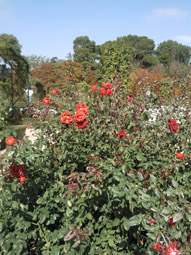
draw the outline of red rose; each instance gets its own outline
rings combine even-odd
[[[26,177],[24,176],[22,176],[18,178],[18,182],[25,182],[26,181]]]
[[[105,88],[101,88],[100,90],[100,94],[101,96],[106,95],[106,89]]]
[[[10,137],[8,137],[5,142],[7,145],[13,145],[15,142],[16,141],[14,137],[12,136]]]
[[[88,111],[88,108],[85,103],[80,104],[78,103],[77,102],[76,112],[78,112],[79,111],[84,113],[85,115]]]
[[[153,244],[153,248],[158,251],[162,251],[163,249],[163,245],[159,243],[155,243],[157,244]]]
[[[111,89],[113,87],[112,84],[108,83],[106,83],[105,88],[107,89]]]
[[[26,177],[24,175],[24,165],[18,165],[15,163],[11,165],[9,169],[12,176],[16,178],[18,178],[18,182],[24,182],[26,181]]]
[[[178,152],[177,151],[176,156],[178,159],[183,159],[184,157],[184,155],[182,153]]]
[[[154,224],[156,221],[153,217],[150,221],[150,223]]]
[[[43,99],[43,103],[46,105],[49,105],[51,102],[49,98],[50,97],[46,97]]]
[[[117,132],[117,136],[122,139],[124,139],[126,136],[126,132],[122,129],[118,134]]]
[[[169,226],[170,224],[170,228],[176,225],[177,224],[173,222],[173,218],[171,217],[168,221]]]
[[[127,101],[130,102],[134,102],[134,98],[129,96],[128,95]]]
[[[164,99],[162,99],[162,102],[166,102],[166,100]]]
[[[69,124],[73,122],[73,119],[71,114],[69,114],[66,110],[65,112],[60,114],[60,117],[61,123],[65,124]]]
[[[83,122],[86,118],[86,117],[85,113],[81,111],[76,111],[78,112],[74,115],[73,114],[73,118],[77,121],[75,122]]]
[[[166,254],[167,255],[179,255],[180,253],[181,252],[177,249],[176,244],[176,242],[171,243],[168,247],[167,246],[165,250]]]
[[[80,122],[76,122],[76,128],[83,129],[87,126],[88,122],[87,118],[85,119],[83,120],[85,121]]]
[[[67,79],[68,81],[72,80],[72,77],[68,77]]]
[[[52,95],[56,94],[60,92],[59,89],[55,89],[57,90],[52,90],[51,93]]]
[[[92,88],[92,90],[96,91],[98,88],[98,86],[97,85],[93,85]]]
[[[169,119],[169,122],[168,123],[171,133],[177,133],[178,131],[178,125],[175,119]]]
[[[108,84],[103,82],[103,83],[100,85],[104,87]]]
[[[59,107],[59,103],[57,102],[55,102],[56,107],[58,108]]]
[[[106,93],[107,95],[111,95],[112,94],[114,90],[113,89],[111,90],[112,89],[107,89]]]

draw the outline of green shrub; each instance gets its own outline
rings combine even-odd
[[[18,140],[13,146],[9,146],[1,162],[4,174],[1,184],[0,197],[0,253],[5,254],[49,254],[53,255],[64,254],[70,255],[81,254],[109,254],[127,254],[131,255],[154,254],[160,254],[156,249],[157,242],[161,244],[164,251],[173,245],[184,254],[190,254],[191,207],[190,206],[191,192],[190,180],[191,174],[190,170],[191,142],[190,138],[191,120],[188,106],[182,97],[166,98],[170,103],[167,108],[159,96],[153,97],[149,102],[144,94],[127,100],[128,95],[124,93],[125,89],[117,80],[112,82],[114,91],[106,92],[111,95],[100,95],[100,85],[97,90],[80,88],[76,90],[75,84],[70,84],[65,94],[61,92],[49,95],[50,104],[45,105],[36,127],[38,137],[33,144],[25,136],[22,141]],[[88,108],[88,112],[78,116],[79,107],[86,110],[84,103]],[[183,153],[182,160],[176,157],[177,152]],[[170,119],[175,119],[174,126],[168,124]],[[151,118],[156,111],[154,122]],[[83,102],[80,96],[83,91]]]

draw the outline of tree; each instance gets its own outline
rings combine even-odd
[[[0,34],[0,44],[1,42],[4,43],[9,44],[13,49],[14,51],[15,49],[16,53],[19,53],[20,55],[22,46],[20,45],[18,40],[14,35],[10,34],[2,33],[4,34]]]
[[[101,55],[100,59],[101,67],[102,72],[104,77],[111,79],[115,78],[117,74],[118,76],[119,74],[122,79],[127,79],[129,72],[132,68],[132,63],[131,52],[128,46],[122,46],[116,41],[108,41],[100,47]]]
[[[178,43],[178,42],[170,40],[160,43],[156,50],[156,54],[158,57],[160,63],[166,67],[168,67],[169,68],[172,62],[177,61],[186,65],[188,65],[190,60],[191,54],[191,48]]]
[[[99,59],[97,49],[95,42],[90,40],[89,37],[85,36],[79,36],[81,37],[77,37],[73,42],[74,56],[74,61],[81,63],[84,67],[85,68],[90,68],[91,70],[95,70],[97,67],[97,62],[95,62]]]
[[[157,60],[155,56],[154,57],[154,52],[155,44],[153,40],[145,36],[129,35],[128,36],[120,37],[117,38],[117,42],[122,46],[128,46],[131,50],[132,57],[133,59],[133,63],[135,67],[141,66],[142,68],[146,68],[151,67],[157,64]]]
[[[55,63],[49,62],[43,63],[36,69],[31,72],[32,79],[38,79],[38,80],[42,85],[43,83],[44,88],[50,85],[57,84],[61,84],[68,83],[67,78],[69,78],[74,82],[78,83],[83,81],[84,79],[84,70],[83,65],[77,62],[75,62],[63,61],[59,63]]]
[[[41,83],[45,86],[47,86],[51,84],[55,84],[56,83],[55,74],[55,70],[54,63],[48,62],[44,62],[46,63],[42,63],[37,69],[33,70],[32,70],[31,74],[32,78],[38,78]]]

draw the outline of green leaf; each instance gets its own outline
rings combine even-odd
[[[70,208],[72,205],[71,201],[68,200],[67,203]]]
[[[174,180],[172,180],[172,184],[176,189],[178,187],[178,183]]]
[[[153,233],[147,233],[147,236],[153,240],[156,240],[157,237],[158,236]]]
[[[173,218],[173,222],[176,222],[182,219],[183,219],[183,213],[178,213],[174,214]]]
[[[179,231],[175,233],[174,232],[173,237],[175,239],[179,239],[181,237],[182,233],[183,232]]]
[[[128,231],[130,227],[139,225],[141,223],[143,215],[141,213],[140,215],[136,215],[128,219],[125,219],[123,223],[123,225],[125,229],[126,230]]]

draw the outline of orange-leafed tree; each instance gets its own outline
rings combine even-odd
[[[137,68],[134,72],[131,73],[129,77],[130,79],[130,87],[129,85],[130,90],[134,91],[134,93],[139,94],[145,93],[143,92],[148,89],[150,85],[154,83],[156,81],[160,81],[163,77],[161,73],[159,72],[150,72],[146,69],[141,68]]]
[[[51,84],[55,84],[56,82],[55,70],[55,66],[54,63],[48,62],[44,62],[46,63],[42,63],[38,68],[31,71],[31,78],[33,79],[37,78],[40,82],[45,87]]]
[[[39,82],[45,87],[46,87],[53,84],[65,84],[69,82],[79,83],[84,81],[89,84],[94,84],[96,83],[95,72],[91,70],[85,69],[84,68],[82,64],[78,62],[68,61],[62,61],[64,62],[57,63],[53,63],[49,62],[43,63],[36,69],[31,71],[32,80],[33,79],[38,79]]]

